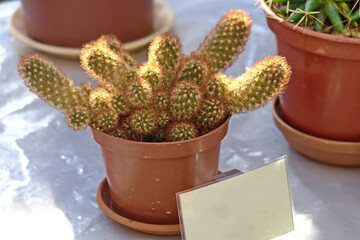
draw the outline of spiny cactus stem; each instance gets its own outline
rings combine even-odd
[[[190,120],[197,113],[200,108],[200,106],[203,96],[201,89],[194,81],[185,80],[178,83],[171,92],[169,102],[170,106],[170,110],[172,117],[176,120]]]
[[[35,53],[29,53],[20,58],[18,66],[18,71],[23,79],[25,84],[28,88],[51,106],[65,113],[69,110],[78,105],[83,107],[87,107],[87,104],[82,100],[86,99],[85,93],[72,80],[51,61]]]
[[[109,102],[110,97],[110,93],[103,88],[99,87],[98,87],[90,93],[89,100],[90,106],[95,110],[104,110],[108,108],[109,108],[108,102]]]
[[[136,133],[142,136],[144,136],[148,134],[150,134],[156,130],[158,126],[157,119],[157,115],[155,111],[151,109],[141,109],[136,111],[130,115],[129,120],[131,127]]]
[[[126,99],[129,104],[134,108],[140,108],[145,107],[151,104],[153,99],[153,91],[150,84],[146,81],[142,79],[138,79],[133,81],[128,84],[126,88]]]
[[[127,80],[136,78],[137,77],[133,68],[130,67],[122,58],[107,47],[104,43],[100,42],[93,42],[84,46],[81,51],[80,58],[81,62],[81,66],[85,69],[90,76],[99,82],[101,86],[104,86],[108,89],[114,91],[124,88],[127,82]]]
[[[237,59],[238,55],[243,51],[245,43],[246,43],[250,32],[252,20],[245,11],[235,9],[226,13],[205,39],[198,49],[192,53],[192,56],[199,56],[208,61],[212,68],[214,74],[219,71],[223,71],[231,66],[233,62]]]
[[[256,63],[255,66],[249,69],[242,75],[234,80],[229,87],[229,94],[227,97],[228,107],[232,113],[240,113],[253,110],[263,106],[277,95],[283,92],[289,81],[291,72],[289,66],[284,57],[275,56],[271,56]]]
[[[181,121],[179,122],[174,122],[173,124],[169,125],[166,131],[166,140],[170,142],[173,141],[181,141],[188,140],[194,138],[198,135],[198,131],[193,123],[186,121]]]

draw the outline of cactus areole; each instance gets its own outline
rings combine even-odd
[[[234,62],[242,51],[249,35],[252,21],[244,10],[231,10],[225,14],[197,49],[187,56],[182,53],[179,39],[176,35],[163,34],[156,37],[150,45],[148,61],[140,66],[132,55],[125,51],[121,43],[113,36],[104,36],[84,46],[81,52],[81,65],[91,77],[99,83],[95,89],[88,83],[78,86],[52,62],[36,54],[31,53],[21,57],[18,70],[26,86],[53,107],[63,112],[69,126],[76,130],[91,126],[94,139],[101,145],[111,194],[116,209],[133,220],[158,224],[177,224],[178,220],[175,193],[210,181],[217,173],[221,140],[226,135],[230,115],[247,112],[263,106],[284,90],[289,80],[290,68],[284,57],[271,56],[259,61],[243,74],[237,77],[226,76],[223,72]],[[133,176],[147,175],[146,180],[135,181]],[[137,195],[136,191],[144,192],[151,200],[143,200],[143,196]],[[130,201],[128,197],[135,197],[142,200]],[[136,202],[140,204],[127,208],[126,203],[131,205]],[[150,205],[159,201],[159,208]],[[129,171],[119,173],[123,168]],[[211,140],[215,135],[217,140]]]

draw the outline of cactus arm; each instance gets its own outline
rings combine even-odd
[[[113,129],[113,130],[109,132],[109,134],[115,137],[128,140],[130,139],[130,137],[127,131],[124,129],[120,127],[119,127],[115,129]]]
[[[180,65],[177,76],[177,81],[188,80],[192,80],[196,82],[199,86],[202,86],[205,81],[210,73],[210,69],[207,63],[204,59],[198,58],[183,58],[180,64]]]
[[[99,87],[90,93],[89,99],[89,103],[91,108],[91,125],[95,128],[102,131],[108,131],[114,128],[118,125],[118,121],[120,116],[128,114],[130,111],[121,94],[115,93],[110,93],[103,88]]]
[[[188,140],[194,138],[198,135],[198,131],[193,123],[185,121],[180,121],[182,122],[175,122],[167,127],[166,132],[166,140],[170,142],[175,141],[179,141]]]
[[[75,130],[82,130],[86,128],[89,125],[90,121],[90,114],[88,108],[82,107],[75,107],[69,110],[68,110],[66,115],[65,120],[70,128],[72,128]]]
[[[326,19],[327,16],[326,15],[324,8],[321,8],[319,11],[318,15],[317,13],[316,15],[315,28],[317,32],[321,32],[323,31],[324,23]]]
[[[277,95],[283,92],[290,79],[291,72],[290,67],[287,63],[284,57],[276,56],[270,56],[256,63],[255,66],[249,69],[242,75],[234,80],[229,87],[229,94],[227,97],[228,107],[231,113],[241,113],[253,110],[263,106]]]
[[[140,77],[150,83],[153,89],[155,90],[159,90],[163,89],[163,85],[164,77],[160,67],[159,66],[156,62],[148,62],[144,64],[139,68],[139,73]]]
[[[77,93],[77,97],[81,103],[80,105],[85,106],[89,106],[89,97],[91,93],[94,89],[91,82],[84,82],[86,83],[81,83],[79,86],[79,93]]]
[[[197,117],[194,121],[195,123],[199,128],[199,129],[206,130],[211,129],[211,130],[219,126],[223,121],[229,113],[225,102],[223,99],[217,98],[211,97],[213,98],[206,99],[202,104],[201,108]]]
[[[126,99],[129,104],[132,108],[140,108],[145,107],[151,104],[153,100],[153,92],[150,84],[146,81],[140,78],[136,80],[135,80],[128,84],[128,85],[125,90],[126,94]]]
[[[130,122],[130,118],[128,117],[129,118],[124,118],[120,123],[120,128],[124,129],[124,130],[127,134],[129,138],[127,139],[135,141],[140,141],[141,139],[141,135],[140,135],[134,131],[134,130],[131,126]]]
[[[122,92],[118,93],[110,93],[106,90],[104,88],[98,87],[90,93],[89,99],[89,103],[95,115],[100,111],[107,110],[111,110],[116,111],[119,115],[120,116],[128,115],[130,112],[130,108]]]
[[[132,55],[127,51],[125,49],[122,43],[118,40],[116,36],[112,35],[103,35],[97,40],[95,41],[97,42],[101,42],[103,43],[109,48],[117,54],[131,67],[136,68],[138,67],[138,63],[134,56]]]
[[[344,25],[341,18],[337,5],[334,2],[330,1],[326,1],[324,4],[324,9],[328,18],[329,19],[331,23],[337,31],[342,32],[344,31]]]
[[[155,95],[154,105],[156,109],[163,110],[167,109],[168,107],[168,103],[169,99],[168,98],[168,94],[165,92],[157,92]]]
[[[109,108],[108,101],[109,103],[110,94],[108,91],[103,88],[99,87],[98,87],[91,92],[89,96],[89,103],[91,108],[96,111],[103,110],[105,110]]]
[[[131,127],[135,132],[136,133],[142,136],[144,136],[150,134],[156,130],[158,126],[157,120],[157,116],[156,112],[152,109],[141,109],[136,111],[130,115],[129,120]]]
[[[92,122],[92,126],[101,131],[106,131],[110,130],[114,128],[118,125],[119,117],[119,116],[117,112],[113,110],[108,109],[106,110],[100,111],[98,114],[97,112],[94,122]]]
[[[31,53],[25,55],[20,58],[18,66],[18,71],[23,80],[25,85],[33,92],[51,106],[66,114],[66,118],[65,119],[69,127],[71,127],[75,130],[85,129],[90,120],[90,114],[88,108],[89,107],[87,99],[92,88],[91,84],[89,83],[78,86],[51,61],[35,53]]]
[[[21,57],[18,66],[18,71],[24,82],[24,83],[28,88],[51,106],[63,112],[69,110],[74,106],[81,105],[85,105],[85,103],[81,101],[83,94],[79,87],[51,61],[35,53],[31,53]]]
[[[130,114],[131,110],[129,105],[127,102],[125,97],[124,96],[125,94],[121,92],[122,93],[110,93],[110,95],[108,99],[108,105],[114,110],[121,116],[124,116]]]
[[[171,118],[168,113],[169,112],[163,111],[162,111],[158,114],[158,117],[157,121],[160,128],[164,128],[165,127],[171,122]]]
[[[137,78],[137,74],[135,70],[129,66],[120,56],[115,53],[104,44],[101,42],[93,42],[84,46],[81,51],[80,57],[81,65],[91,77],[98,81],[100,85],[112,91],[117,91],[123,89],[129,81]]]
[[[221,98],[225,98],[228,93],[228,87],[231,83],[232,80],[224,74],[222,73],[219,73],[212,75],[207,79],[205,83],[206,93],[208,96]]]
[[[201,102],[203,98],[201,90],[198,85],[194,82],[189,80],[185,80],[178,83],[171,92],[169,98],[170,112],[172,116],[175,120],[190,120],[198,111],[200,107]]]
[[[166,89],[168,89],[172,87],[175,75],[174,71],[178,63],[178,59],[182,56],[181,51],[181,45],[179,40],[177,36],[165,33],[158,36],[154,39],[150,45],[149,50],[148,57],[150,63],[154,62],[157,63],[164,73],[166,82],[165,80],[164,84]]]
[[[246,12],[242,10],[235,10],[235,9],[226,13],[214,28],[200,45],[197,50],[192,53],[191,56],[199,56],[207,60],[211,67],[214,74],[219,71],[223,71],[229,68],[243,50],[249,35],[252,21]]]

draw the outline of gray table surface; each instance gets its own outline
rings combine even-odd
[[[180,239],[180,236],[155,236],[138,232],[116,223],[103,214],[96,202],[96,191],[99,183],[105,176],[99,146],[92,140],[89,130],[76,132],[66,127],[62,114],[51,108],[29,91],[23,84],[16,70],[19,56],[33,50],[15,39],[10,33],[6,24],[9,17],[20,4],[17,2],[0,4],[0,239],[79,239],[128,239],[171,240]],[[291,148],[273,123],[270,104],[256,111],[232,117],[228,134],[222,143],[219,169],[225,171],[235,168],[243,170],[266,163],[275,158],[287,154],[288,162],[289,182],[293,200],[295,226],[296,230],[280,239],[334,239],[351,240],[360,239],[360,169],[347,169],[328,166],[311,161]],[[175,11],[176,19],[172,32],[177,33],[183,45],[184,52],[189,53],[194,50],[227,9],[244,8],[254,20],[250,37],[246,49],[227,74],[236,76],[244,72],[245,68],[253,65],[259,59],[276,53],[275,37],[268,28],[262,10],[251,0],[185,0],[181,1],[165,0]],[[70,60],[43,53],[79,83],[89,79],[79,65],[78,60]],[[146,60],[146,48],[135,53],[136,58],[142,63]]]

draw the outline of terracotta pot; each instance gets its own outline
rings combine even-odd
[[[80,47],[85,43],[95,39],[104,34],[115,34],[122,42],[126,42],[140,38],[151,33],[153,29],[153,0],[108,0],[104,1],[96,0],[21,0],[22,4],[22,8],[28,33],[31,37],[37,40],[54,45],[69,47]]]
[[[100,145],[107,175],[111,197],[113,198],[115,210],[123,216],[133,220],[147,223],[160,224],[175,224],[179,222],[177,210],[176,197],[176,193],[212,181],[213,177],[217,174],[221,141],[226,135],[229,121],[229,117],[221,126],[207,134],[187,141],[158,143],[148,143],[124,140],[110,136],[94,129],[91,129],[94,140]]]
[[[285,138],[292,147],[299,152],[313,160],[323,163],[340,167],[360,167],[360,142],[351,142],[330,140],[312,136],[299,131],[293,128],[282,120],[283,116],[280,110],[279,101],[278,97],[274,101],[272,108],[272,113],[274,121],[276,125],[283,134]]]
[[[280,97],[280,107],[285,121],[293,127],[305,133],[318,137],[335,140],[346,141],[360,141],[360,39],[340,37],[308,30],[301,27],[294,28],[294,25],[283,20],[272,12],[265,4],[263,0],[260,0],[261,5],[267,15],[267,21],[270,28],[276,35],[278,54],[284,56],[292,67],[292,73],[291,80],[287,89]]]

